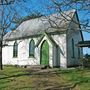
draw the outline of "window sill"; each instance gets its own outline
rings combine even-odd
[[[70,58],[74,58],[76,57],[72,57]]]
[[[17,57],[12,57],[15,58],[19,58]]]
[[[36,58],[34,56],[30,56],[27,58]]]

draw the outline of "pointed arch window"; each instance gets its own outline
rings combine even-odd
[[[35,49],[35,43],[33,39],[32,39],[29,44],[29,57],[32,56],[34,57]]]
[[[74,40],[72,38],[72,58],[76,57],[75,56],[74,51]]]
[[[17,57],[18,55],[18,44],[16,40],[13,46],[13,57]]]
[[[80,58],[80,48],[78,48],[78,58]]]

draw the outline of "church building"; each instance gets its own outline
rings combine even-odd
[[[79,41],[83,41],[83,38],[82,33],[80,30],[80,26],[78,16],[76,11],[74,10],[68,10],[70,11],[65,11],[60,14],[61,13],[58,13],[46,16],[41,16],[43,17],[28,20],[23,22],[14,30],[6,34],[3,39],[3,44],[7,45],[3,47],[2,52],[2,61],[3,65],[14,65],[25,66],[42,65],[52,67],[59,67],[66,68],[72,66],[76,66],[80,64],[80,58],[82,57],[83,53],[83,52],[82,48],[80,48],[76,47],[76,45]]]

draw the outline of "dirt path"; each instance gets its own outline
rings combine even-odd
[[[66,82],[65,82],[64,78],[59,74],[57,73],[55,69],[44,69],[32,68],[27,72],[30,72],[30,74],[32,77],[33,79],[34,77],[33,81],[34,85],[33,88],[35,88],[31,90],[74,90],[74,87],[77,85],[73,84],[70,83]]]

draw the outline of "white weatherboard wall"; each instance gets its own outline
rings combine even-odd
[[[80,40],[81,42],[81,37],[79,36],[80,34],[79,30],[78,32],[71,35],[70,34],[71,38],[68,39],[68,44],[67,42],[68,46],[67,44],[68,53],[67,51],[68,55],[68,66],[80,65],[78,64],[80,64],[80,60],[78,50],[78,46],[77,48],[76,45],[79,41]],[[74,41],[74,55],[75,57],[73,59],[72,55],[73,51],[72,53],[72,38]],[[80,57],[82,57],[83,53],[82,49],[79,48],[80,50]]]
[[[75,13],[73,20],[75,20],[71,22],[69,28],[71,29],[68,29],[67,38],[67,58],[68,56],[67,61],[68,66],[80,65],[78,64],[80,64],[80,60],[78,52],[78,47],[76,47],[76,44],[80,41],[82,41],[81,33],[79,29],[80,29],[79,25],[77,24],[80,22],[78,22],[76,14]],[[73,59],[72,55],[73,51],[72,53],[72,38],[74,41],[74,56],[75,56]],[[82,57],[83,53],[82,49],[80,48],[79,47],[80,51],[80,57]],[[75,23],[74,24],[74,22],[75,22]]]
[[[66,68],[67,66],[67,56],[66,43],[66,34],[58,34],[56,35],[52,35],[53,40],[55,41],[58,46],[57,50],[54,55],[56,54],[56,57],[58,53],[57,61],[56,59],[58,65],[59,62],[60,64],[59,63],[60,67],[62,67]]]
[[[8,46],[3,47],[3,54],[2,52],[3,60],[3,64],[6,65],[40,65],[40,53],[41,45],[45,39],[48,43],[49,45],[49,65],[52,67],[57,66],[62,67],[66,67],[67,63],[66,62],[66,35],[64,34],[59,34],[57,35],[53,35],[51,36],[56,43],[59,47],[58,48],[58,52],[57,51],[57,49],[55,45],[49,41],[47,37],[45,35],[44,37],[40,43],[38,47],[35,48],[35,57],[33,58],[34,57],[29,57],[29,43],[31,39],[29,38],[30,39],[17,40],[18,44],[18,57],[16,58],[13,57],[13,46],[15,41],[7,41],[8,45]],[[35,43],[36,45],[37,43],[40,38],[33,38],[33,39]],[[58,53],[58,58],[57,57],[57,53]]]
[[[16,58],[13,57],[13,45],[15,41],[10,41],[8,42],[8,46],[4,47],[3,48],[2,52],[4,53],[2,53],[3,59],[3,64],[6,65],[8,64],[13,65],[36,65],[40,64],[39,61],[39,55],[38,51],[39,51],[37,47],[35,49],[35,57],[34,58],[30,57],[29,56],[29,43],[31,39],[25,39],[23,40],[17,40],[18,44],[18,57]],[[35,45],[37,43],[38,39],[39,38],[33,38],[33,40],[35,41]]]

